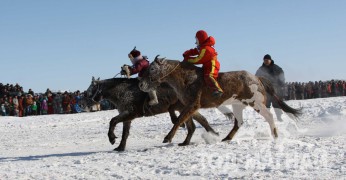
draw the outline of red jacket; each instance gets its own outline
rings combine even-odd
[[[129,67],[129,68],[131,75],[139,73],[138,74],[138,76],[141,77],[143,76],[143,74],[145,71],[149,66],[149,61],[145,59],[141,59],[137,61],[136,62],[132,67]]]
[[[206,41],[201,44],[199,48],[196,48],[185,51],[183,55],[185,56],[184,60],[189,62],[193,64],[203,64],[203,69],[206,70],[212,69],[213,66],[218,69],[220,68],[220,65],[217,58],[217,53],[213,47],[211,47],[215,44],[215,40],[211,35]],[[196,56],[197,54],[197,57],[190,57],[192,56]]]

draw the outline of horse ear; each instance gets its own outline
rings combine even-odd
[[[92,77],[92,81],[95,81],[95,79],[93,75]]]
[[[165,58],[160,58],[159,60],[158,58],[158,62],[161,66],[162,65],[166,62]]]
[[[100,77],[96,80],[99,81],[100,81]]]
[[[161,55],[158,55],[156,56],[154,61],[156,61],[160,58],[157,58]]]

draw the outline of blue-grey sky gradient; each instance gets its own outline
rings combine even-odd
[[[221,66],[221,71],[245,70],[254,73],[262,63],[262,59],[265,54],[269,53],[278,65],[284,69],[287,81],[301,81],[339,79],[346,79],[345,63],[346,51],[346,1],[332,0],[294,0],[290,1],[268,0],[259,1],[255,0],[242,1],[228,0],[213,1],[207,0],[193,0],[189,1],[181,0],[170,1],[158,0],[130,0],[126,1],[106,0],[95,1],[91,0],[34,0],[30,1],[20,0],[0,0],[0,82],[4,83],[21,84],[26,92],[30,87],[36,92],[43,92],[48,88],[55,90],[85,90],[91,82],[91,77],[111,78],[120,71],[120,67],[124,64],[130,64],[127,54],[135,46],[152,61],[157,54],[172,59],[182,60],[182,53],[186,50],[194,47],[196,31],[203,29],[216,39],[216,48]]]

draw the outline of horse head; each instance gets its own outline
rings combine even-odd
[[[101,88],[102,82],[101,84],[100,78],[96,79],[93,77],[92,76],[92,80],[90,85],[87,90],[87,99],[88,99],[95,103],[96,101],[97,103],[100,99],[102,94],[102,90]]]
[[[172,73],[179,64],[179,61],[176,61],[166,60],[166,58],[159,58],[159,55],[157,55],[154,60],[150,65],[144,77],[140,79],[139,87],[142,91],[147,92],[157,88],[165,79],[170,73]]]

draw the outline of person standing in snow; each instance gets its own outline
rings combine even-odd
[[[129,58],[132,63],[132,66],[127,65],[123,65],[122,68],[121,74],[127,76],[127,78],[130,78],[131,75],[138,74],[138,78],[139,80],[142,76],[143,77],[145,71],[148,69],[149,65],[149,61],[148,61],[146,56],[142,56],[140,51],[136,50],[136,46],[128,55]],[[150,100],[148,103],[152,106],[158,104],[158,100],[157,97],[156,92],[157,91],[153,90],[149,92],[148,92]]]
[[[255,75],[259,77],[262,77],[267,79],[272,83],[277,94],[281,99],[283,95],[283,88],[285,84],[285,81],[284,72],[281,67],[280,67],[274,63],[274,61],[269,54],[266,54],[263,58],[263,62],[262,66],[260,66]],[[274,107],[275,113],[279,121],[282,121],[281,114],[282,116],[282,111],[279,106],[275,100],[273,100],[273,97],[268,94],[267,93],[267,98],[266,107],[270,109],[271,105]]]

